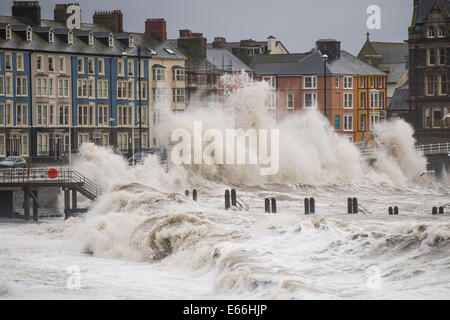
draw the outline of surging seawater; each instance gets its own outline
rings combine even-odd
[[[379,299],[447,298],[450,291],[449,281],[441,281],[450,274],[450,224],[447,216],[431,216],[431,207],[449,205],[450,193],[448,185],[423,174],[426,170],[426,159],[414,149],[413,130],[403,121],[389,122],[378,127],[376,131],[381,144],[375,164],[371,167],[363,161],[357,148],[347,140],[336,134],[317,111],[309,110],[279,124],[263,111],[268,88],[264,83],[250,83],[220,104],[179,114],[164,113],[164,126],[160,128],[161,140],[169,143],[172,131],[181,127],[192,133],[195,121],[202,121],[203,129],[217,129],[223,132],[231,128],[279,129],[279,172],[272,176],[260,176],[259,165],[169,165],[169,171],[151,156],[141,165],[130,167],[126,160],[108,150],[89,144],[82,145],[80,159],[74,163],[75,168],[101,185],[107,192],[86,215],[60,223],[47,223],[9,230],[10,240],[2,249],[9,257],[1,267],[13,271],[0,282],[0,296],[7,298],[21,297],[43,291],[47,297],[90,297],[182,299],[234,298],[239,299]],[[224,190],[234,188],[249,205],[250,211],[224,210]],[[81,287],[76,291],[65,289],[66,266],[80,265]],[[356,197],[368,212],[358,215],[346,215],[347,197]],[[26,291],[27,285],[13,282],[15,276],[27,279],[30,272],[38,273],[43,280],[34,284],[34,290]],[[303,198],[313,196],[316,200],[316,215],[305,216],[303,211]],[[264,214],[265,197],[276,197],[278,204],[278,214]],[[185,196],[184,190],[198,189],[200,199],[196,202]],[[27,261],[19,261],[17,251],[9,250],[10,246],[19,246],[27,255]],[[400,216],[388,216],[387,206],[399,206]],[[21,241],[22,237],[39,239],[39,245]],[[50,278],[48,271],[50,264],[55,276]]]

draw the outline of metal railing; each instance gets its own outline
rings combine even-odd
[[[0,184],[17,183],[53,183],[57,184],[68,183],[77,183],[80,192],[93,200],[99,197],[104,193],[101,187],[77,171],[72,169],[62,168],[57,169],[58,173],[57,177],[53,178],[49,177],[49,168],[25,168],[3,169],[0,170]]]
[[[238,196],[236,194],[236,202],[240,207],[242,210],[249,211],[249,205]]]
[[[418,145],[415,148],[416,150],[421,152],[425,155],[436,154],[441,154],[450,153],[450,143],[436,143],[438,144]],[[361,149],[360,152],[362,158],[371,159],[369,158],[374,158],[376,153],[382,151],[386,151],[386,147],[378,147],[374,148],[366,149]]]

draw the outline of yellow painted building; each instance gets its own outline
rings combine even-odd
[[[386,82],[387,76],[381,73],[377,75],[372,74],[368,75],[358,75],[357,99],[356,122],[356,138],[355,142],[365,143],[369,146],[373,145],[373,127],[380,122],[385,121],[386,117],[387,102],[386,89]]]

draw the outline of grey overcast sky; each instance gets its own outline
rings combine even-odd
[[[314,47],[316,40],[320,38],[334,38],[342,41],[342,48],[356,55],[364,43],[366,31],[370,31],[372,41],[385,41],[400,42],[407,39],[407,30],[411,20],[414,0],[124,0],[77,0],[73,1],[55,0],[40,0],[42,18],[52,19],[55,3],[80,2],[83,22],[92,22],[93,10],[106,10],[121,9],[124,16],[124,30],[131,32],[143,32],[146,18],[166,18],[168,38],[178,38],[178,29],[189,29],[195,32],[202,32],[210,43],[215,36],[223,36],[229,41],[238,41],[242,39],[264,40],[271,34],[282,42],[291,53],[307,51]],[[368,30],[366,23],[368,15],[366,11],[369,5],[378,5],[381,9],[381,30]],[[0,0],[0,15],[11,15],[12,0]]]

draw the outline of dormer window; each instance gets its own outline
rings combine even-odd
[[[445,37],[445,30],[444,26],[440,26],[439,29],[438,33],[438,37]]]
[[[110,34],[109,37],[108,41],[108,45],[109,47],[113,47],[114,45],[114,39],[112,34]]]
[[[6,28],[6,40],[11,40],[12,38],[12,30],[10,25],[9,24]]]
[[[430,38],[434,38],[435,36],[435,30],[433,26],[429,26],[431,27],[428,27],[428,37]]]
[[[133,35],[130,35],[129,38],[129,48],[132,48],[134,45],[134,39]]]
[[[94,36],[91,34],[89,34],[89,40],[88,38],[89,44],[89,46],[93,46],[94,44]]]
[[[31,28],[28,28],[26,32],[26,40],[29,42],[33,41],[32,40],[32,33]]]
[[[54,43],[54,33],[51,29],[49,32],[49,43]]]
[[[73,35],[72,31],[69,31],[68,36],[68,43],[69,45],[73,45]]]

